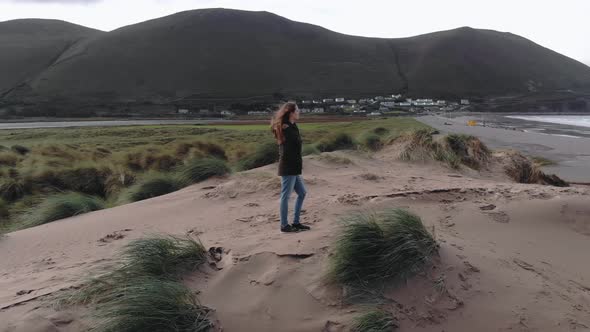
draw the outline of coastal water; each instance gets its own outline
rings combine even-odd
[[[570,115],[565,116],[557,115],[547,115],[549,116],[541,115],[534,116],[507,116],[508,118],[539,122],[548,123],[560,124],[565,125],[585,127],[590,127],[590,116]]]

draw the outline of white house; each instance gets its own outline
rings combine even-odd
[[[344,102],[345,100],[345,98],[336,98],[335,101],[338,102]]]
[[[313,104],[321,104],[321,101],[317,100],[313,100]]]
[[[223,116],[231,116],[235,115],[235,113],[228,110],[223,110],[219,113]]]
[[[321,107],[317,107],[315,108],[310,112],[315,113],[324,113],[324,108]]]
[[[314,102],[310,100],[304,100],[303,99],[302,104],[311,104]]]
[[[311,110],[308,108],[300,108],[300,112],[303,113],[310,113]]]
[[[353,99],[345,101],[347,102],[347,103],[352,105],[357,104],[357,101]]]
[[[188,114],[191,112],[187,109],[178,109],[178,114]]]
[[[412,102],[405,101],[407,102],[403,102],[397,103],[398,106],[403,107],[408,107],[412,106]]]
[[[469,105],[470,103],[468,99],[461,99],[461,105]]]
[[[444,100],[437,100],[436,104],[439,106],[443,106],[446,105],[446,101]]]
[[[380,103],[381,106],[388,107],[395,107],[395,105],[396,103],[392,101],[384,101]]]
[[[382,113],[374,111],[375,112],[372,112],[366,115],[371,117],[374,116],[381,116],[382,114]]]
[[[330,103],[335,101],[332,99],[323,99],[323,103]]]

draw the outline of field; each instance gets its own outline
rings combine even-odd
[[[276,150],[268,124],[245,124],[241,125],[176,125],[10,130],[0,131],[0,230],[6,232],[51,221],[51,215],[64,217],[160,195],[199,181],[210,176],[222,175],[226,172],[249,169],[276,161]],[[300,128],[304,141],[306,154],[348,148],[355,148],[371,150],[381,142],[398,136],[403,132],[427,127],[411,118],[396,118],[345,122],[301,123]],[[76,202],[73,207],[70,201]]]

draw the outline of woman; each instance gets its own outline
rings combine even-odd
[[[294,102],[288,102],[283,105],[275,115],[271,122],[271,128],[279,146],[279,170],[278,174],[282,179],[282,185],[280,203],[280,211],[281,231],[286,233],[310,230],[310,227],[300,223],[300,215],[304,199],[306,195],[306,191],[303,180],[301,176],[302,170],[302,140],[296,122],[299,118],[300,112],[297,106]],[[292,226],[288,222],[288,204],[291,193],[294,189],[298,196],[295,206],[294,217]]]

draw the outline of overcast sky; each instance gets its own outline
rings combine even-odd
[[[107,31],[131,24],[191,9],[218,7],[252,10],[266,10],[294,20],[316,24],[338,32],[355,35],[377,37],[404,37],[463,26],[508,31],[523,36],[552,49],[590,65],[590,0],[413,0],[409,1],[389,0],[365,0],[361,1],[335,0],[128,0],[0,0],[0,21],[22,18],[48,18],[59,19]]]

